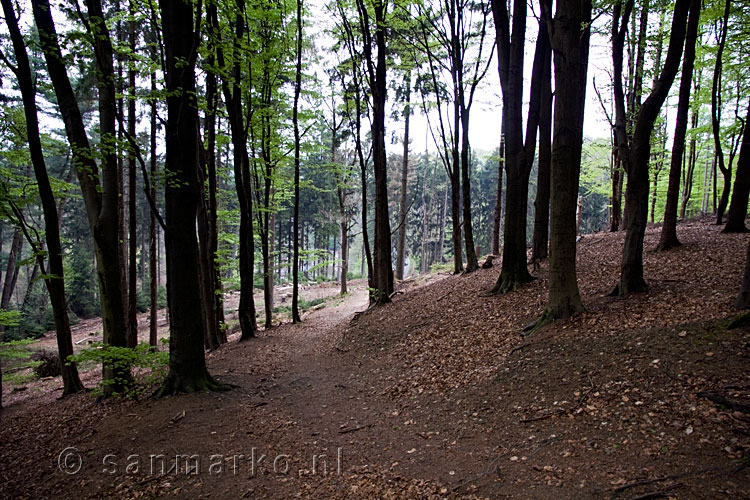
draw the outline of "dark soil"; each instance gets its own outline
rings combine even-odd
[[[605,297],[617,280],[623,234],[588,235],[579,242],[579,281],[587,312],[524,337],[519,332],[542,312],[546,299],[546,267],[532,284],[505,296],[485,296],[499,275],[498,266],[463,276],[438,275],[405,282],[391,304],[359,314],[367,305],[366,291],[360,282],[350,294],[308,314],[301,325],[282,324],[241,345],[232,337],[229,344],[207,355],[209,369],[218,379],[238,386],[230,392],[193,394],[162,399],[96,401],[87,393],[59,399],[27,398],[10,404],[0,415],[0,498],[455,498],[750,498],[750,416],[743,411],[750,402],[750,328],[726,329],[743,270],[747,236],[720,234],[717,226],[696,222],[678,227],[684,246],[666,253],[646,252],[645,265],[650,291],[624,299]],[[648,229],[646,248],[656,246],[659,228]]]

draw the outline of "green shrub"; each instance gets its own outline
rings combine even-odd
[[[67,362],[106,364],[120,370],[127,370],[133,375],[133,381],[127,380],[103,379],[93,393],[97,397],[103,395],[105,387],[111,385],[122,385],[128,387],[124,394],[113,394],[117,396],[122,396],[134,398],[144,394],[156,384],[160,383],[166,377],[169,363],[169,352],[156,350],[147,343],[143,342],[134,348],[119,347],[111,346],[98,342],[72,356],[69,356]],[[169,339],[162,339],[162,343],[166,343]]]

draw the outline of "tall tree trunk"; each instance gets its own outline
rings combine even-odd
[[[150,210],[149,235],[149,280],[150,302],[149,327],[149,345],[153,347],[157,347],[158,341],[157,337],[158,331],[158,299],[157,276],[157,262],[158,258],[157,245],[157,239],[156,216],[154,212]],[[152,96],[150,100],[150,174],[151,199],[156,200],[156,182],[155,182],[157,163],[157,114],[156,87],[156,73],[152,72],[150,78]]]
[[[643,240],[645,233],[648,210],[648,199],[649,189],[648,168],[653,126],[678,70],[686,31],[686,22],[691,0],[676,0],[669,43],[665,64],[651,93],[639,110],[632,142],[632,153],[625,155],[628,178],[626,193],[627,202],[626,227],[627,231],[623,248],[620,282],[613,292],[622,296],[635,292],[645,291],[647,287],[643,274]],[[616,87],[620,74],[615,70]],[[621,143],[620,148],[627,148],[626,144]],[[623,107],[620,101],[618,108]]]
[[[493,255],[500,256],[500,249],[501,227],[503,199],[502,193],[503,189],[503,173],[505,161],[504,152],[505,128],[505,112],[502,110],[501,121],[501,129],[497,177],[497,183],[495,203],[493,214],[492,249]]]
[[[694,134],[690,139],[687,160],[687,167],[683,181],[679,218],[684,219],[686,215],[687,206],[690,200],[692,192],[695,166],[697,161],[696,142],[696,138]],[[694,77],[693,93],[696,95],[700,92],[700,82],[701,72],[700,69]],[[690,129],[696,129],[698,122],[698,110],[696,106],[691,115]]]
[[[498,68],[503,95],[503,109],[505,124],[507,185],[503,253],[501,273],[493,289],[492,293],[505,293],[518,288],[533,279],[527,268],[526,239],[526,223],[529,177],[535,154],[544,60],[548,60],[549,42],[545,15],[541,15],[532,71],[528,117],[526,121],[526,136],[524,141],[522,126],[524,40],[527,6],[525,1],[517,0],[513,6],[513,29],[511,35],[507,5],[504,0],[492,0],[498,50]],[[544,0],[542,11],[551,12],[550,1]]]
[[[244,122],[243,113],[241,81],[242,77],[241,66],[241,47],[245,33],[244,13],[245,9],[244,0],[235,0],[238,11],[235,20],[235,32],[232,40],[233,64],[227,71],[231,76],[222,78],[222,89],[226,105],[233,150],[233,161],[234,179],[240,213],[239,234],[239,255],[240,297],[238,309],[238,316],[241,332],[240,341],[256,337],[257,327],[253,280],[254,270],[253,206],[253,191],[251,182],[250,163],[247,145],[247,129]],[[207,7],[209,28],[216,37],[219,33],[218,11],[215,3]],[[222,69],[225,65],[222,43],[215,45],[217,62]]]
[[[135,152],[131,145],[128,149],[128,238],[129,249],[128,253],[129,259],[128,266],[128,329],[127,346],[133,348],[138,344],[137,299],[137,212],[136,195],[137,191],[136,180],[136,161]],[[129,14],[131,18],[128,23],[128,39],[131,59],[128,71],[128,133],[131,138],[136,138],[136,83],[135,56],[136,44],[135,9],[134,0],[129,0]]]
[[[727,222],[723,230],[724,233],[743,233],[748,232],[745,222],[747,212],[748,198],[750,194],[750,133],[747,132],[750,127],[750,107],[749,105],[744,125],[743,137],[738,160],[736,176],[731,202],[727,216]]]
[[[420,255],[420,274],[426,274],[429,268],[429,252],[428,247],[429,229],[428,218],[431,211],[433,196],[431,193],[428,205],[426,198],[428,189],[428,180],[433,180],[429,175],[430,170],[429,157],[425,152],[425,157],[426,161],[421,198],[422,212],[422,231]]]
[[[552,149],[552,105],[553,97],[551,89],[551,62],[549,58],[544,65],[545,74],[542,78],[542,83],[539,128],[539,144],[537,190],[536,198],[534,203],[535,209],[534,229],[532,244],[532,260],[535,266],[548,258],[548,239],[550,224],[550,176]],[[570,116],[571,120],[578,117]]]
[[[576,217],[583,137],[583,127],[592,5],[590,0],[559,0],[555,17],[553,44],[555,68],[555,111],[554,136],[550,177],[555,188],[551,194],[550,282],[548,305],[539,325],[555,319],[563,319],[584,310],[577,282],[576,267],[576,242],[577,228]],[[586,26],[582,33],[581,26]]]
[[[409,157],[409,141],[411,106],[410,108],[411,86],[411,72],[409,69],[405,75],[405,92],[404,99],[406,103],[403,110],[404,122],[403,151],[401,175],[401,188],[399,204],[399,221],[397,246],[396,279],[403,280],[404,274],[406,238],[407,220],[407,197]]]
[[[372,27],[370,23],[367,7],[362,0],[356,0],[364,37],[363,51],[368,70],[372,104],[373,117],[371,126],[373,155],[373,169],[375,180],[375,215],[373,281],[373,290],[371,299],[377,306],[390,302],[390,295],[393,290],[393,273],[391,257],[391,236],[388,201],[387,162],[385,143],[385,108],[387,95],[386,66],[386,2],[376,2],[373,6],[375,19]],[[372,50],[373,45],[377,48],[376,60],[373,59]],[[374,34],[369,30],[374,29]]]
[[[664,217],[659,243],[656,249],[660,251],[665,251],[680,245],[676,230],[681,169],[685,152],[685,143],[694,63],[697,35],[701,8],[699,0],[692,0],[689,13],[684,56],[680,84],[675,128]]]
[[[447,219],[448,195],[449,188],[447,185],[444,191],[440,225],[438,242],[436,250],[436,261],[441,265],[444,261],[445,230]]]
[[[294,143],[294,195],[293,218],[293,263],[292,267],[293,279],[292,306],[292,320],[294,324],[301,322],[299,310],[299,268],[300,264],[299,245],[300,171],[300,137],[298,109],[301,90],[302,64],[302,34],[303,20],[302,16],[303,0],[296,0],[296,19],[297,25],[295,83],[295,87],[293,111]]]
[[[103,159],[103,167],[100,171],[89,143],[84,124],[62,57],[48,0],[33,0],[32,4],[37,27],[40,33],[40,41],[72,150],[89,224],[93,237],[101,304],[104,343],[121,348],[126,346],[126,319],[121,278],[119,233],[117,163],[114,153],[114,148],[108,147]],[[89,12],[89,22],[94,34],[99,92],[101,141],[109,145],[115,138],[115,99],[111,43],[104,22],[100,3],[96,0],[89,0],[87,4]],[[105,364],[103,379],[116,381],[106,387],[107,392],[122,390],[130,381],[129,371],[122,367]]]
[[[27,140],[42,205],[49,267],[45,282],[49,294],[53,312],[64,395],[80,392],[84,388],[79,376],[76,364],[66,360],[73,354],[73,347],[65,293],[63,258],[60,236],[57,206],[46,168],[39,131],[35,92],[29,60],[25,47],[25,42],[17,24],[17,19],[10,0],[2,0],[2,7],[12,42],[17,66],[15,70],[22,96],[26,121]],[[0,399],[3,390],[0,384]],[[39,254],[38,259],[41,264],[42,258]]]
[[[193,28],[193,5],[182,0],[160,0],[166,57],[167,109],[166,138],[166,170],[172,174],[174,182],[166,183],[166,229],[165,235],[167,266],[167,286],[170,315],[170,353],[169,372],[164,383],[155,395],[159,397],[176,393],[219,389],[224,388],[210,376],[206,367],[203,345],[204,337],[204,326],[198,270],[199,260],[196,233],[196,213],[200,199],[200,190],[198,185],[199,151],[198,115],[195,80],[196,43],[201,37]]]
[[[721,29],[719,36],[713,79],[711,104],[712,128],[716,160],[724,179],[723,188],[718,208],[716,204],[716,185],[717,181],[716,164],[714,166],[713,180],[714,184],[714,209],[716,213],[716,224],[720,226],[723,222],[723,218],[729,199],[729,195],[731,188],[731,179],[732,175],[731,166],[726,167],[720,134],[721,107],[722,75],[722,60],[727,34],[729,17],[731,6],[731,0],[726,0]]]

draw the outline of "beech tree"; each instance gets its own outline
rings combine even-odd
[[[76,364],[67,362],[67,357],[73,354],[73,348],[67,302],[65,296],[65,287],[62,248],[60,237],[57,205],[48,175],[41,142],[36,104],[36,87],[32,79],[31,69],[23,38],[18,25],[17,17],[10,0],[2,0],[2,6],[6,22],[10,35],[16,59],[16,66],[11,68],[15,74],[21,91],[25,116],[28,145],[43,209],[49,272],[43,270],[45,284],[49,293],[53,311],[64,395],[81,391],[84,387],[79,377]],[[35,251],[39,264],[43,269],[42,249],[38,247]]]
[[[674,10],[669,43],[665,63],[650,95],[640,107],[636,117],[632,142],[627,139],[624,99],[622,81],[622,39],[633,4],[633,0],[628,0],[624,7],[618,3],[613,8],[613,49],[615,104],[616,115],[615,130],[617,138],[617,154],[623,163],[627,174],[625,227],[627,231],[623,248],[620,281],[611,294],[624,296],[634,292],[646,291],[647,286],[643,276],[643,240],[647,223],[649,186],[648,168],[651,151],[651,135],[655,121],[666,98],[679,67],[686,30],[686,22],[691,0],[677,0]]]
[[[591,0],[558,0],[556,13],[552,28],[552,46],[554,55],[555,77],[554,135],[553,139],[550,177],[552,186],[551,199],[549,286],[549,303],[539,322],[539,326],[556,319],[564,319],[584,309],[577,283],[576,266],[577,207],[583,138],[583,129],[592,5]]]
[[[167,288],[170,313],[170,351],[169,372],[165,381],[155,394],[158,397],[184,392],[221,389],[226,387],[212,378],[206,368],[204,350],[204,324],[200,290],[198,244],[196,233],[197,208],[200,201],[199,176],[199,140],[195,69],[200,33],[195,29],[193,11],[196,7],[188,0],[160,0],[160,7],[166,60],[167,112],[166,135],[166,169],[171,176],[165,190],[166,210],[166,227],[165,236],[167,267]]]
[[[660,238],[657,250],[664,251],[680,245],[676,230],[681,171],[685,152],[685,142],[686,134],[696,46],[701,6],[699,0],[693,0],[690,7],[679,91],[679,96],[669,175],[669,182],[663,222]]]
[[[64,123],[84,201],[90,230],[93,236],[101,303],[104,343],[118,347],[126,347],[127,324],[123,300],[120,259],[117,169],[112,147],[105,147],[115,139],[115,99],[111,43],[103,20],[100,3],[96,0],[89,0],[89,23],[96,50],[97,77],[99,89],[100,139],[104,144],[103,164],[101,170],[96,161],[97,156],[90,145],[82,116],[66,70],[48,0],[32,0],[33,12],[48,70]],[[128,370],[118,366],[104,365],[103,379],[115,382],[107,386],[107,391],[118,391],[131,380]]]
[[[512,33],[508,9],[505,0],[492,0],[492,7],[495,24],[499,74],[503,97],[504,138],[506,179],[506,203],[502,266],[501,273],[493,289],[492,293],[505,293],[516,289],[533,279],[527,268],[526,243],[526,223],[529,177],[535,154],[544,62],[548,60],[549,40],[544,16],[540,17],[530,88],[530,95],[525,138],[522,127],[524,47],[526,32],[527,5],[525,0],[516,0],[513,4]],[[550,0],[543,0],[541,12],[550,11]]]

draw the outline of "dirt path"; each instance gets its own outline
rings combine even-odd
[[[543,309],[546,299],[546,269],[539,270],[537,281],[501,298],[482,295],[497,279],[498,269],[411,284],[389,304],[349,320],[367,304],[364,286],[306,315],[301,325],[283,324],[246,343],[231,342],[206,357],[211,374],[238,387],[228,392],[186,395],[158,400],[96,402],[85,394],[43,405],[15,404],[0,414],[0,498],[332,498],[336,499],[513,498],[597,499],[674,498],[750,498],[750,415],[711,402],[704,394],[716,394],[747,404],[750,400],[750,328],[728,330],[725,325],[744,261],[747,236],[718,235],[715,225],[696,223],[680,227],[683,246],[667,254],[645,253],[650,291],[623,299],[604,297],[615,277],[623,234],[588,236],[579,245],[579,280],[587,312],[523,339],[518,332]],[[655,245],[659,233],[650,227],[646,245]]]

